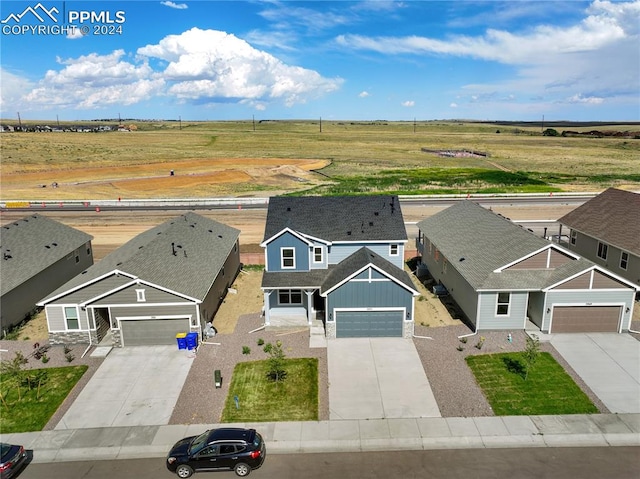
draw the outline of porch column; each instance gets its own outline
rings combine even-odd
[[[305,290],[305,292],[307,296],[307,314],[308,324],[310,325],[312,324],[314,311],[313,310],[313,296],[314,290]]]
[[[269,325],[270,323],[270,313],[269,296],[271,292],[270,290],[266,290],[264,293],[264,309],[265,325]]]

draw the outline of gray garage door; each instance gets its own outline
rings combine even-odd
[[[403,333],[403,311],[345,311],[336,313],[336,338],[361,337],[402,337]]]
[[[189,333],[189,318],[182,318],[180,319],[144,320],[122,320],[120,323],[124,346],[157,345],[168,345],[177,344],[176,339],[176,334],[184,332]]]
[[[601,332],[617,332],[621,310],[620,306],[565,306],[554,308],[552,321],[551,332],[556,333]]]

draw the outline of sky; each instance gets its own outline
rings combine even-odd
[[[419,121],[452,119],[534,121],[640,121],[640,1],[476,1],[454,0],[432,1],[183,1],[179,0],[155,1],[1,1],[0,6],[0,117],[4,119],[56,119],[68,121],[108,118],[206,120],[295,119]]]

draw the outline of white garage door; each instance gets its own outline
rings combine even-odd
[[[179,333],[186,333],[190,332],[188,318],[181,318],[177,319],[136,320],[121,320],[120,322],[123,346],[165,345],[177,344],[175,336]]]

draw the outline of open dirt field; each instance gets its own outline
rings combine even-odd
[[[2,199],[40,199],[44,200],[85,199],[99,199],[165,197],[178,198],[200,196],[217,196],[230,193],[251,194],[264,190],[275,191],[293,191],[303,187],[308,188],[320,182],[320,177],[313,172],[330,164],[328,160],[232,158],[223,159],[214,158],[210,159],[183,159],[178,161],[102,167],[76,165],[72,168],[63,163],[56,166],[46,165],[46,169],[13,165],[2,166]]]

